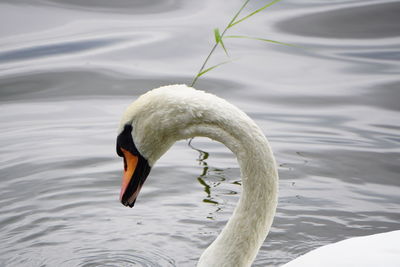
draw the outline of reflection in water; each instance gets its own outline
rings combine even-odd
[[[222,211],[224,205],[223,196],[233,195],[237,195],[239,190],[226,189],[225,184],[230,181],[225,178],[224,169],[214,168],[210,168],[206,160],[209,158],[209,153],[194,146],[192,144],[193,139],[189,139],[188,146],[199,153],[198,159],[199,165],[203,167],[202,172],[197,178],[198,182],[204,187],[204,191],[208,196],[202,200],[204,201],[202,202],[212,204],[217,206],[217,209],[209,214],[207,217],[209,219],[214,219],[216,213]],[[241,186],[241,180],[234,180],[229,184],[237,185]]]
[[[214,187],[218,186],[218,184],[211,186],[207,184],[205,180],[206,176],[210,174],[209,169],[208,163],[205,161],[209,158],[209,153],[205,151],[201,150],[197,148],[192,145],[193,138],[189,140],[188,145],[189,147],[198,152],[199,152],[199,155],[197,160],[199,163],[199,165],[203,167],[203,170],[201,174],[197,178],[199,183],[203,186],[204,186],[204,190],[207,194],[207,198],[203,199],[203,202],[208,203],[215,204],[219,204],[217,201],[213,200],[213,198],[211,192],[211,188]]]

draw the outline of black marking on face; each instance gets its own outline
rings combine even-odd
[[[138,157],[138,161],[136,167],[127,187],[121,199],[121,203],[126,206],[133,207],[135,203],[136,197],[133,201],[129,202],[129,200],[136,191],[141,188],[150,172],[151,168],[147,161],[140,153],[136,147],[133,140],[132,136],[132,132],[133,126],[127,124],[117,138],[116,147],[116,151],[119,156],[124,158],[124,166],[125,172],[127,169],[127,162],[125,158],[124,154],[121,149],[122,148],[128,151],[133,155]]]
[[[140,154],[135,145],[132,138],[132,132],[133,128],[132,125],[126,124],[124,127],[123,131],[118,135],[116,144],[116,148],[117,154],[121,157],[123,157],[123,152],[122,154],[121,148],[123,148],[127,150],[133,154],[134,155],[140,155]]]

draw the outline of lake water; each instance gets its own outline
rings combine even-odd
[[[232,212],[241,191],[238,165],[234,156],[223,145],[198,137],[192,144],[208,153],[202,154],[188,147],[186,141],[178,142],[154,167],[133,209],[124,208],[118,201],[123,164],[115,152],[115,141],[120,117],[124,109],[141,94],[158,86],[179,83],[189,84],[212,46],[214,27],[222,29],[241,5],[242,1],[185,1],[181,0],[155,1],[2,0],[0,7],[0,266],[194,266],[201,253],[218,234]],[[280,182],[279,205],[272,229],[257,257],[254,266],[278,266],[314,248],[350,237],[400,229],[400,16],[400,1],[311,0],[285,0],[231,29],[229,33],[272,39],[298,45],[293,47],[242,39],[225,39],[225,45],[234,61],[209,72],[198,81],[196,87],[219,95],[242,109],[260,125],[272,146],[279,166]],[[251,1],[244,15],[262,5],[265,1]],[[220,49],[210,64],[227,60]]]

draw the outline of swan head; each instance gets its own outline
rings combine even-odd
[[[205,93],[189,87],[185,85],[170,85],[151,90],[140,97],[127,108],[122,117],[119,129],[116,149],[119,156],[123,157],[124,161],[124,172],[120,195],[120,200],[123,205],[133,207],[140,190],[155,162],[178,140],[184,138],[181,131],[192,121],[193,117],[187,109],[190,105],[190,99],[199,94],[205,94]]]

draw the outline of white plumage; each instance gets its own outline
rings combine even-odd
[[[128,107],[121,120],[120,133],[126,124],[133,125],[132,138],[138,150],[148,161],[151,166],[178,140],[191,138],[197,136],[209,137],[226,145],[236,156],[240,166],[243,189],[239,202],[227,224],[214,242],[204,251],[199,260],[198,266],[217,267],[250,266],[270,229],[277,205],[278,189],[278,175],[275,161],[270,146],[262,131],[245,113],[226,101],[214,95],[182,85],[172,85],[154,89],[141,96]],[[319,265],[311,265],[306,261],[307,265],[287,265],[288,267],[301,266],[328,266],[327,264]],[[305,257],[299,257],[299,264],[304,263],[300,259]],[[363,266],[356,263],[354,266]],[[339,264],[333,266],[344,266]]]
[[[299,257],[281,267],[298,267],[302,266],[307,267],[363,267],[400,267],[400,230],[367,236],[356,237],[345,240],[318,248],[304,255]]]

